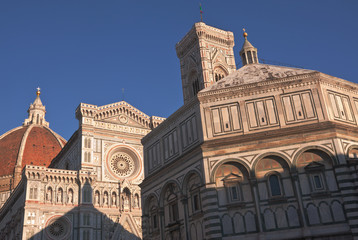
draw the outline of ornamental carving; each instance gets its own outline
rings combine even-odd
[[[106,164],[105,173],[106,171],[111,179],[116,179],[120,180],[126,178],[126,179],[134,177],[137,178],[141,170],[141,166],[140,155],[139,155],[129,148],[120,146],[121,147],[116,147],[109,151],[106,158]]]
[[[71,231],[71,225],[67,218],[66,220],[65,217],[61,217],[59,218],[53,218],[52,221],[51,219],[47,225],[46,231],[48,235],[49,235],[51,239],[67,239]]]
[[[117,176],[121,177],[125,177],[129,176],[133,173],[135,166],[133,159],[127,154],[123,152],[121,152],[114,154],[111,158],[110,163],[110,167],[113,173],[114,172]]]

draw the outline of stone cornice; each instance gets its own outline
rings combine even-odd
[[[105,122],[94,121],[93,125],[94,127],[99,129],[103,129],[121,132],[127,133],[136,134],[144,136],[148,134],[151,130],[149,129],[136,127],[125,125],[118,124]]]
[[[339,78],[335,77],[322,73],[320,73],[320,80],[321,84],[326,86],[338,89],[342,91],[348,92],[350,93],[357,94],[358,96],[358,84]]]
[[[338,78],[325,74],[318,72],[312,72],[314,73],[303,74],[290,77],[283,78],[277,79],[267,79],[269,80],[254,83],[244,84],[236,86],[229,86],[225,88],[217,89],[210,91],[203,92],[199,92],[198,97],[201,103],[206,103],[219,101],[223,100],[248,96],[260,94],[299,87],[317,84],[317,83],[338,89],[344,91],[356,94],[358,95],[358,84],[347,81],[343,79]]]
[[[215,102],[218,101],[235,98],[254,95],[261,94],[278,91],[282,89],[288,89],[297,87],[310,85],[318,83],[319,77],[319,73],[312,73],[299,75],[291,77],[276,79],[269,80],[247,84],[243,84],[238,86],[228,87],[205,92],[199,92],[198,97],[201,103]]]

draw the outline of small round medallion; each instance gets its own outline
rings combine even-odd
[[[119,117],[119,121],[122,123],[127,123],[128,122],[128,118],[126,116],[122,115],[120,116]]]

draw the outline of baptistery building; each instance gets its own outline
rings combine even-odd
[[[237,70],[233,51],[234,38],[232,33],[198,22],[192,28],[175,47],[180,61],[184,101],[184,105],[143,138],[145,180],[139,185],[142,189],[142,211],[143,239],[236,239],[358,239],[358,193],[357,189],[358,137],[358,85],[354,83],[313,70],[263,64],[259,62],[259,50],[248,41],[248,36],[245,31],[238,59],[242,61],[242,67]]]

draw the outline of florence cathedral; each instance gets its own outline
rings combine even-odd
[[[234,34],[199,22],[175,45],[180,64],[184,105],[166,119],[147,115],[124,101],[101,106],[81,102],[75,112],[80,126],[67,141],[50,129],[45,117],[46,110],[40,99],[41,89],[37,90],[35,99],[28,109],[28,117],[21,126],[0,135],[0,239],[26,239],[39,240],[50,239],[93,240],[106,239],[184,240],[221,239],[228,240],[303,239],[331,240],[358,239],[358,85],[317,71],[259,63],[259,51],[248,40],[248,34],[244,32],[238,59],[243,65],[237,70],[234,52]]]

